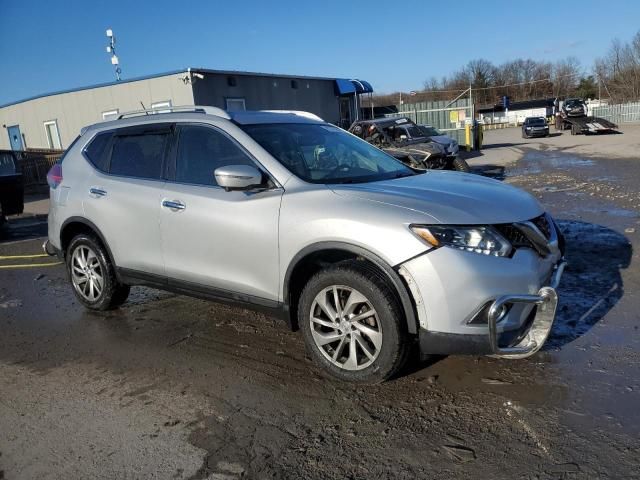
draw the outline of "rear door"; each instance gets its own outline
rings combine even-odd
[[[142,273],[164,278],[164,267],[161,249],[159,220],[161,199],[164,182],[164,164],[173,129],[172,124],[154,124],[119,129],[105,134],[106,138],[97,135],[93,141],[105,150],[97,149],[92,162],[95,168],[89,181],[83,204],[86,216],[101,230],[111,250],[118,267],[128,269],[130,274]],[[92,142],[85,149],[84,154],[90,159],[92,155]]]
[[[166,270],[170,283],[183,284],[193,289],[204,287],[216,289],[216,294],[235,297],[237,293],[256,298],[242,298],[261,303],[261,299],[278,300],[278,217],[283,190],[279,188],[255,191],[226,191],[216,184],[214,173],[216,168],[231,165],[252,165],[264,171],[242,147],[223,131],[210,125],[186,124],[177,128],[177,142],[174,157],[175,162],[165,187],[161,217],[161,227]]]

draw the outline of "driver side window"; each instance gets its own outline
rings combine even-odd
[[[177,152],[175,178],[176,182],[191,184],[211,186],[217,186],[214,171],[218,168],[231,165],[247,165],[257,167],[253,161],[233,140],[223,133],[213,128],[204,126],[189,125],[180,127]]]

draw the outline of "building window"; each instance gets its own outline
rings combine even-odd
[[[227,78],[227,82],[228,86],[233,87],[237,86],[237,80],[235,77],[231,76],[230,76],[228,77]]]
[[[244,111],[246,110],[245,99],[243,98],[226,98],[226,110],[229,111]]]
[[[166,101],[164,101],[156,102],[151,104],[151,109],[154,110],[154,113],[170,113],[171,111],[172,104],[170,100]]]
[[[113,109],[115,110],[111,110],[102,112],[102,118],[104,121],[115,120],[118,118],[119,113],[119,109]]]
[[[291,88],[294,89],[298,89],[298,81],[296,80],[291,80]]]
[[[48,143],[50,149],[58,149],[58,150],[62,149],[62,146],[59,132],[57,122],[56,120],[52,120],[44,122],[44,125]]]

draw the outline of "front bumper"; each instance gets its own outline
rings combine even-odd
[[[541,287],[536,294],[504,295],[497,298],[488,309],[487,322],[487,332],[480,334],[472,334],[437,332],[421,328],[419,334],[420,350],[423,355],[443,354],[486,355],[505,358],[518,359],[526,358],[536,353],[544,344],[549,334],[554,322],[558,299],[556,290],[567,262],[561,261],[556,267],[549,286]],[[500,328],[501,315],[504,307],[511,307],[513,313],[515,305],[533,307],[529,310],[523,309],[518,310],[525,320],[519,327],[513,330],[505,330]]]
[[[549,135],[549,129],[545,129],[543,130],[528,130],[530,131],[525,130],[525,135],[529,137],[543,137]]]
[[[490,306],[488,314],[489,340],[492,355],[508,358],[526,358],[537,352],[545,343],[554,322],[558,299],[556,291],[566,264],[565,260],[561,261],[556,267],[549,286],[542,287],[536,295],[507,295],[499,298]],[[510,305],[527,304],[536,305],[531,323],[526,326],[521,336],[517,336],[517,342],[513,345],[504,347],[500,346],[500,337],[497,324],[500,319],[501,312]]]
[[[513,358],[524,358],[532,355],[542,347],[553,324],[558,299],[556,291],[565,266],[561,251],[554,242],[551,253],[544,258],[529,248],[519,249],[512,258],[491,257],[445,248],[434,250],[401,265],[399,271],[407,283],[414,299],[420,325],[419,332],[420,349],[423,354],[458,354],[491,355]]]

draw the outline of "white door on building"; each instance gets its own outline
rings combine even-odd
[[[44,122],[45,131],[49,148],[61,150],[62,146],[59,132],[57,122],[55,119],[50,121]]]

